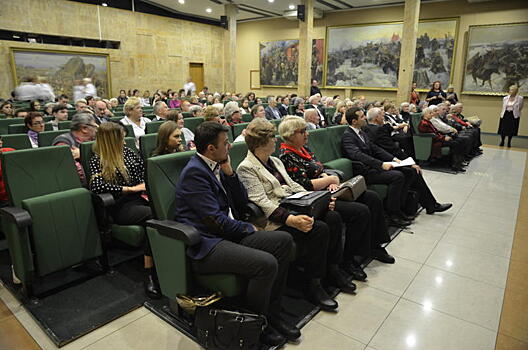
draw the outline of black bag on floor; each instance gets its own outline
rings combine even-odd
[[[418,211],[420,207],[418,197],[418,193],[415,191],[409,190],[406,199],[404,206],[403,211],[406,215],[415,216]]]
[[[268,325],[265,316],[254,314],[237,312],[205,307],[200,307],[196,309],[195,318],[195,326],[197,329],[197,338],[199,343],[207,350],[243,350],[258,349],[260,345],[259,339],[263,329]]]
[[[288,197],[284,198],[280,201],[280,206],[296,214],[302,214],[310,216],[314,218],[320,218],[326,214],[331,198],[331,192],[324,190],[316,191],[306,192],[306,194],[298,193]]]

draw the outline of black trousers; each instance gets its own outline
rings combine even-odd
[[[244,238],[238,243],[224,240],[217,244],[206,257],[200,260],[191,260],[191,264],[194,271],[201,274],[230,273],[241,275],[249,280],[245,298],[246,307],[255,312],[267,316],[280,312],[280,299],[285,286],[293,242],[292,237],[289,233],[281,231],[258,231]]]
[[[422,175],[417,173],[416,170],[410,167],[402,167],[396,169],[403,173],[406,178],[411,179],[411,184],[410,188],[418,193],[418,199],[421,206],[427,209],[433,209],[436,202],[435,198],[424,179]]]
[[[405,176],[403,172],[395,169],[386,171],[381,169],[369,169],[365,178],[368,185],[377,184],[384,184],[388,185],[388,190],[385,204],[387,211],[390,215],[397,215],[401,213],[401,207],[404,203],[409,189],[413,179]]]
[[[111,215],[115,224],[122,225],[137,225],[146,227],[146,221],[152,218],[152,211],[147,201],[137,194],[132,194],[128,195],[124,195],[118,198],[111,210]],[[144,254],[148,256],[153,256],[148,238],[146,238],[144,245]]]
[[[400,148],[402,148],[406,154],[414,158],[415,158],[414,146],[413,139],[411,133],[397,133],[392,136],[392,139],[397,142],[398,142]]]

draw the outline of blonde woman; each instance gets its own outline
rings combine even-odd
[[[509,94],[503,98],[503,105],[500,117],[500,121],[498,131],[498,133],[501,137],[501,141],[500,146],[504,146],[505,137],[508,136],[508,142],[507,146],[511,148],[511,140],[513,136],[517,136],[518,132],[521,113],[523,106],[523,97],[518,94],[518,86],[512,84],[509,88]]]
[[[99,128],[93,148],[94,152],[90,160],[90,166],[91,178],[89,182],[90,188],[94,193],[111,193],[115,200],[115,204],[110,209],[110,214],[115,224],[122,225],[137,225],[144,226],[147,220],[152,218],[150,205],[142,196],[145,190],[144,171],[144,165],[141,157],[124,145],[124,128],[117,123],[110,122],[102,124]],[[146,274],[145,291],[150,298],[160,298],[161,294],[156,278],[152,256],[147,238],[143,246],[145,247],[144,264]]]
[[[143,115],[140,98],[132,97],[125,102],[123,109],[125,117],[119,121],[125,125],[131,125],[133,129],[134,134],[136,141],[136,146],[139,150],[139,137],[145,135],[146,124],[152,121],[147,118],[143,117]]]

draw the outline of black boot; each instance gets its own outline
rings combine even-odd
[[[145,273],[146,273],[144,285],[146,295],[150,298],[153,299],[160,299],[162,295],[160,289],[156,274],[154,268],[145,268]]]
[[[342,291],[349,294],[354,293],[357,288],[355,284],[352,281],[352,277],[348,275],[345,271],[341,270],[338,265],[329,265],[328,270],[328,282],[332,285],[338,287]]]
[[[275,346],[283,345],[286,340],[279,332],[272,327],[273,326],[268,325],[263,331],[260,337],[260,341],[266,345]]]
[[[320,283],[320,279],[312,279],[309,283],[307,292],[307,296],[308,300],[318,306],[323,310],[329,311],[334,310],[338,308],[338,303],[329,296],[323,288]]]
[[[273,315],[269,317],[269,323],[273,328],[275,330],[283,336],[289,341],[294,341],[300,338],[301,334],[300,330],[296,327],[292,325],[287,322],[279,315]]]
[[[351,275],[354,280],[361,281],[365,282],[367,278],[367,274],[364,271],[359,264],[352,260],[353,261],[347,261],[343,263],[343,268],[347,273]]]

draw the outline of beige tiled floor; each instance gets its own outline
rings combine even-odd
[[[486,147],[484,155],[472,161],[466,174],[454,175],[432,172],[425,172],[426,178],[439,201],[451,201],[455,205],[450,211],[430,216],[421,214],[408,232],[403,232],[387,248],[398,259],[394,265],[386,265],[374,262],[367,268],[368,282],[360,283],[357,295],[339,294],[339,313],[320,313],[304,328],[301,343],[286,345],[288,349],[396,350],[401,349],[449,350],[528,349],[528,247],[528,212],[528,204],[519,206],[524,173],[527,153]],[[64,349],[200,349],[197,345],[145,309],[141,308],[67,345]],[[0,297],[15,316],[0,305],[0,339],[4,327],[11,327],[13,322],[20,321],[41,348],[56,349],[16,300],[0,285]],[[18,341],[19,348],[35,348],[27,339]]]

